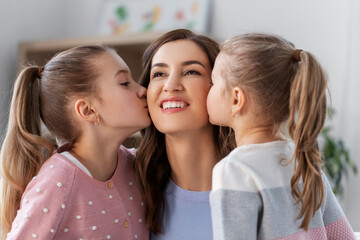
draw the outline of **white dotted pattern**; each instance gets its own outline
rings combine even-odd
[[[43,177],[39,172],[38,182],[33,184],[35,184],[35,185],[33,189],[35,189],[34,194],[28,194],[29,198],[27,197],[24,198],[23,203],[28,203],[33,199],[29,196],[34,196],[35,194],[44,193],[45,193],[45,194],[37,195],[41,197],[43,196],[45,197],[50,195],[46,194],[47,189],[47,187],[52,185],[43,185],[45,184],[40,185],[42,182],[42,177]],[[94,205],[94,203],[92,200],[88,200],[86,205],[89,207],[90,206],[94,206],[93,209],[97,209],[97,214],[91,213],[93,214],[88,215],[91,211],[92,210],[86,210],[81,209],[79,213],[81,213],[85,211],[86,215],[83,215],[84,216],[94,216],[99,217],[99,212],[105,217],[108,215],[105,209],[99,210],[98,208],[104,203],[98,203]],[[51,205],[51,204],[41,209],[43,213],[44,214],[48,214],[49,217],[50,216],[54,216],[55,212],[57,214],[58,209],[65,209],[66,207],[65,203],[64,203],[59,206],[59,204],[56,210],[52,208],[56,208],[56,206]],[[82,215],[78,214],[79,215],[75,215],[73,219],[77,219],[74,221],[80,221],[79,224],[82,224],[80,220],[81,220],[85,222],[91,222],[92,217],[85,217],[84,221],[82,216]],[[130,217],[134,216],[133,221],[136,221],[137,218],[140,224],[144,220],[141,218],[137,215],[137,211],[135,211],[134,215],[132,211],[127,211],[127,215]],[[63,234],[68,233],[67,236],[71,236],[71,228],[65,227],[64,229],[64,225],[62,226],[58,226],[60,231],[61,228],[63,230],[57,233],[59,234]],[[55,188],[61,188],[64,186],[63,183],[66,183],[66,181],[64,182],[62,178],[61,177],[60,181],[54,181],[56,179],[51,179],[54,183],[55,184],[51,186],[57,185],[56,186]],[[125,222],[121,225],[113,229],[126,228],[128,228],[129,224],[132,222],[128,219],[120,220]],[[98,228],[100,227],[97,225],[90,225],[92,231],[96,231],[100,232],[104,231],[103,227]],[[29,211],[25,208],[23,212],[30,212],[28,213],[22,213],[26,220],[27,219],[28,219],[33,212],[32,210]],[[110,230],[107,234],[105,231],[105,235],[102,235],[107,239],[111,239],[112,234]],[[48,226],[47,231],[50,231],[51,234],[55,234],[56,230],[55,229],[57,228],[51,228],[51,226]],[[39,232],[37,233],[33,233],[32,232],[31,237],[35,239],[39,238],[38,234],[42,235],[43,234]],[[134,200],[135,195],[129,195],[132,193],[127,192],[130,201]],[[108,194],[108,199],[118,198],[117,197],[117,195]],[[114,224],[118,224],[120,221],[119,217],[112,220]],[[106,189],[110,191],[113,187],[109,187],[108,181],[105,186],[106,186]],[[54,169],[55,165],[53,163],[52,165],[48,165],[50,169]],[[134,182],[130,180],[131,181],[128,181],[129,186],[133,186]],[[138,234],[132,235],[135,239],[139,238]],[[19,224],[14,222],[14,229],[16,229],[18,225]],[[35,212],[33,216],[34,220],[35,219],[37,214],[40,214]],[[79,238],[80,240],[84,238],[83,237],[87,238],[85,233],[82,238]],[[37,179],[36,175],[33,179],[33,181]],[[145,206],[143,202],[141,202],[141,206]],[[55,173],[56,169],[51,171],[53,172],[51,173]],[[49,214],[52,210],[53,210],[53,214]],[[72,205],[68,205],[71,206],[68,208],[72,209]],[[68,210],[63,213],[67,214]],[[66,187],[63,191],[67,191]],[[97,195],[95,199],[99,199]],[[19,209],[17,213],[21,212]],[[60,166],[58,166],[58,169],[60,169]],[[46,182],[50,183],[49,181]],[[38,185],[38,187],[35,186]],[[144,229],[146,229],[145,226]]]

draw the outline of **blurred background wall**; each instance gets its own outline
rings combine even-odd
[[[332,127],[332,134],[336,137],[342,138],[347,146],[354,161],[360,166],[360,146],[357,141],[360,134],[360,112],[358,106],[360,102],[360,37],[360,2],[356,0],[316,0],[290,1],[278,0],[212,0],[207,34],[221,40],[243,32],[259,31],[276,33],[283,36],[294,43],[296,47],[312,52],[322,64],[328,75],[332,106],[336,111],[336,115],[329,123]],[[98,22],[103,1],[99,0],[6,0],[0,0],[0,109],[1,143],[6,128],[11,91],[17,72],[17,50],[19,42],[96,36],[98,32]],[[360,181],[360,174],[355,175],[351,174],[343,181],[346,185],[344,196],[340,198],[343,209],[355,231],[360,231],[360,189],[358,185]]]

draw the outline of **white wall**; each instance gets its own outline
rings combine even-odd
[[[12,86],[16,76],[17,53],[18,43],[21,41],[28,41],[42,39],[52,39],[64,36],[65,27],[63,23],[65,16],[63,10],[65,6],[64,2],[55,0],[33,0],[29,1],[9,0],[0,0],[0,86],[0,135],[4,134],[6,124],[8,116],[8,110]],[[3,137],[0,137],[0,142],[2,142]]]
[[[332,101],[332,105],[336,111],[335,118],[329,123],[333,128],[334,136],[342,138],[350,149],[353,160],[360,166],[360,151],[357,140],[360,134],[360,114],[358,105],[360,101],[360,80],[360,57],[360,3],[355,0],[338,1],[334,0],[319,0],[315,1],[309,0],[300,1],[266,0],[228,0],[224,1],[214,0],[212,26],[211,30],[213,35],[223,39],[243,32],[262,31],[275,33],[283,36],[294,43],[297,48],[313,52],[327,72]],[[348,185],[345,191],[344,197],[341,201],[342,206],[354,230],[360,231],[360,191],[358,185],[360,178],[360,173],[356,176],[350,175],[349,179],[345,181]]]
[[[360,59],[360,3],[356,0],[314,0],[297,1],[293,0],[213,0],[213,5],[211,13],[211,34],[220,39],[224,39],[239,33],[251,31],[263,31],[272,32],[283,36],[293,42],[297,47],[314,53],[322,64],[328,74],[333,107],[338,111],[334,120],[330,123],[333,127],[335,136],[343,138],[346,144],[351,150],[352,157],[360,168],[360,149],[357,143],[360,132],[360,114],[358,104],[360,100],[360,80]],[[42,39],[91,36],[96,34],[97,24],[102,2],[101,0],[65,0],[61,1],[53,0],[0,0],[0,27],[1,31],[0,46],[0,126],[3,132],[6,121],[9,98],[9,89],[15,76],[16,64],[17,45],[20,41]],[[360,182],[360,173],[356,176],[350,176],[342,204],[345,212],[354,230],[360,231],[360,208],[358,203],[360,199],[360,191],[356,184]]]
[[[360,125],[360,113],[359,109],[360,97],[359,93],[360,89],[360,26],[360,2],[355,0],[350,3],[348,36],[347,49],[347,58],[343,59],[347,67],[344,73],[345,78],[344,81],[338,80],[336,86],[343,85],[343,91],[342,100],[339,106],[341,116],[337,125],[339,136],[343,137],[347,144],[349,144],[353,158],[357,161],[358,173],[356,176],[351,175],[345,194],[346,198],[345,199],[346,213],[348,218],[352,224],[353,228],[360,232],[360,208],[359,204],[360,196],[360,189],[359,185],[360,181],[360,152],[359,143]]]

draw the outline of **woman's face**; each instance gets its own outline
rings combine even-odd
[[[167,43],[160,47],[152,59],[150,75],[150,82],[148,86],[147,99],[150,114],[155,127],[164,134],[179,133],[196,130],[203,128],[209,124],[209,119],[206,106],[206,101],[207,95],[211,86],[211,68],[209,60],[205,52],[195,43],[189,40],[179,40]]]

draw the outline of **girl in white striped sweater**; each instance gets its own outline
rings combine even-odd
[[[321,169],[322,161],[316,140],[323,127],[326,115],[326,95],[327,81],[321,66],[309,52],[296,49],[293,44],[278,36],[254,33],[233,37],[224,44],[216,60],[212,74],[213,84],[208,96],[207,105],[211,123],[232,127],[235,132],[237,148],[215,166],[213,173],[213,183],[210,198],[214,235],[215,239],[355,239],[352,230],[337,201],[332,192],[328,182]],[[280,125],[288,120],[288,129],[291,140],[285,139],[280,132]]]

